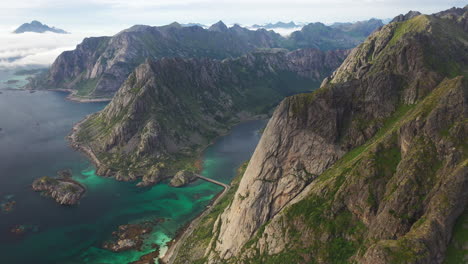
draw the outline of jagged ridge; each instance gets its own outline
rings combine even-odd
[[[254,31],[235,25],[229,28],[221,21],[206,29],[198,26],[184,27],[176,23],[160,27],[153,27],[141,25],[134,26],[111,37],[87,38],[74,50],[62,53],[53,64],[48,73],[32,80],[27,87],[36,89],[41,88],[52,89],[50,88],[72,89],[76,98],[99,97],[110,98],[122,84],[133,70],[147,59],[159,59],[163,57],[205,57],[219,59],[239,56],[260,48],[287,48],[292,50],[299,48],[318,48],[324,50],[353,48],[365,38],[361,32],[359,26],[356,30],[344,31],[321,24],[320,30],[311,30],[300,33],[300,37],[285,38],[274,32],[261,29]],[[370,23],[368,27],[375,29],[380,24]],[[330,39],[330,35],[338,36],[340,41]],[[312,24],[307,28],[314,28],[317,26]],[[367,25],[364,21],[359,23]]]

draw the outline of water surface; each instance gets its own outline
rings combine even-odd
[[[66,93],[42,91],[33,93],[0,89],[0,166],[0,203],[13,200],[17,203],[13,211],[8,213],[0,212],[0,263],[19,264],[90,263],[126,263],[136,260],[142,255],[151,251],[151,244],[163,245],[173,237],[178,229],[201,212],[215,195],[221,191],[221,187],[207,182],[200,181],[183,188],[173,188],[164,183],[148,188],[137,188],[134,183],[118,182],[112,179],[96,176],[94,168],[84,155],[70,148],[65,138],[74,123],[82,119],[85,115],[98,111],[104,107],[106,103],[78,103],[65,100]],[[266,121],[251,121],[236,126],[229,135],[220,138],[205,151],[203,158],[204,164],[203,175],[228,183],[235,174],[237,167],[244,161],[249,159],[260,137],[258,131],[264,127]],[[57,170],[71,168],[75,179],[87,186],[88,191],[78,206],[68,207],[58,205],[54,200],[41,196],[31,190],[30,185],[34,179],[45,175],[54,176]],[[166,219],[163,223],[156,226],[141,252],[135,251],[115,253],[102,249],[102,244],[119,225],[155,219]],[[27,228],[23,235],[12,234],[9,229],[19,224]]]

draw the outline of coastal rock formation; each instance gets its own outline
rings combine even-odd
[[[320,30],[313,30],[317,26],[311,25],[309,30],[305,29],[291,38],[285,38],[274,32],[260,29],[254,31],[235,25],[229,28],[221,21],[213,25],[208,29],[197,26],[184,27],[177,23],[159,27],[137,25],[123,31],[111,37],[99,37],[87,38],[72,51],[65,51],[56,59],[49,71],[31,79],[27,87],[31,89],[72,89],[74,97],[83,98],[111,98],[132,72],[147,59],[157,60],[163,58],[183,57],[188,58],[207,58],[222,59],[240,56],[258,49],[271,48],[286,48],[291,50],[299,48],[316,48],[324,50],[349,49],[354,47],[365,39],[368,34],[383,24],[372,20],[368,22],[358,22],[360,26],[350,27],[346,30],[320,25]]]
[[[449,15],[420,15],[404,21],[389,24],[373,34],[350,54],[340,68],[313,93],[290,96],[280,104],[269,122],[232,200],[213,224],[210,244],[203,248],[205,253],[196,252],[175,263],[188,263],[198,261],[205,263],[378,263],[443,263],[455,221],[468,205],[468,162],[466,148],[468,126],[466,120],[468,112],[467,49],[468,33],[464,28],[468,18],[468,7],[451,11]]]
[[[120,252],[130,250],[141,250],[141,246],[143,245],[144,236],[150,233],[153,229],[153,223],[150,221],[137,224],[133,224],[123,225],[119,226],[118,231],[112,232],[113,240],[104,243],[103,248],[110,250],[114,252]]]
[[[149,234],[152,230],[153,222],[145,222],[144,223],[123,225],[119,226],[117,231],[113,232],[112,235],[114,237],[112,241],[108,241],[104,243],[103,248],[110,250],[114,252],[120,252],[130,250],[141,250],[142,244],[143,246],[144,236]]]
[[[112,176],[119,180],[132,181],[141,177],[140,186],[147,186],[173,176],[178,171],[186,169],[193,171],[197,169],[194,165],[197,155],[217,136],[222,134],[239,121],[266,116],[273,107],[286,96],[293,94],[311,90],[319,86],[322,79],[333,71],[347,55],[348,51],[339,51],[301,50],[290,52],[274,49],[256,52],[234,59],[227,60],[168,58],[155,61],[149,60],[142,64],[132,73],[106,108],[102,111],[89,117],[78,126],[71,137],[76,146],[80,147],[93,157],[99,175]]]
[[[196,175],[192,172],[183,170],[176,173],[174,177],[171,180],[169,184],[170,186],[175,187],[182,187],[196,180],[197,179]]]
[[[86,190],[84,186],[66,176],[64,178],[64,174],[68,175],[68,171],[60,171],[59,176],[60,177],[54,178],[46,176],[35,180],[32,185],[33,190],[41,193],[56,200],[56,202],[62,205],[73,205],[78,204],[80,200],[84,194]]]

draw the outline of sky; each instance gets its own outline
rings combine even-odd
[[[461,7],[467,4],[467,0],[305,0],[156,0],[0,0],[0,67],[14,67],[33,64],[42,65],[48,65],[52,63],[56,56],[65,50],[72,50],[84,37],[91,36],[112,35],[135,24],[158,25],[164,25],[176,21],[180,23],[196,22],[209,25],[222,19],[226,24],[238,23],[242,25],[262,24],[270,22],[284,21],[329,23],[336,22],[349,22],[377,18],[386,19],[411,10],[417,10],[428,15],[454,6]],[[40,34],[29,33],[18,35],[10,34],[13,30],[23,23],[33,20],[38,20],[50,26],[61,28],[72,33],[68,35]],[[22,58],[15,61],[5,60],[16,56]]]

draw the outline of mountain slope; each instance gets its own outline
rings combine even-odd
[[[347,51],[336,51],[302,50],[291,52],[280,50],[272,50],[252,53],[237,59],[226,60],[167,58],[155,61],[148,61],[138,67],[129,77],[108,106],[101,112],[92,116],[79,126],[79,130],[75,133],[77,142],[90,148],[97,156],[98,174],[115,176],[118,180],[133,180],[143,177],[142,185],[152,184],[175,174],[176,170],[185,169],[194,170],[193,164],[199,152],[207,146],[211,140],[225,132],[234,124],[240,121],[267,114],[280,100],[289,95],[318,87],[323,77],[331,73],[345,58]]]
[[[13,33],[18,34],[28,32],[43,33],[47,32],[51,32],[61,34],[65,34],[69,33],[64,30],[58,28],[52,27],[50,27],[38,21],[35,20],[30,23],[25,23],[16,29]]]
[[[133,70],[147,59],[159,59],[163,57],[205,57],[219,59],[237,57],[257,49],[266,48],[287,48],[291,50],[299,48],[318,48],[324,50],[353,48],[364,39],[360,35],[356,38],[350,33],[344,33],[340,30],[327,27],[328,31],[347,36],[346,41],[340,41],[339,45],[334,45],[334,41],[329,39],[329,36],[314,32],[310,37],[308,32],[304,32],[300,36],[306,36],[304,40],[287,39],[272,31],[261,29],[254,31],[235,25],[229,28],[221,21],[206,29],[198,26],[184,27],[176,23],[167,26],[153,27],[140,25],[132,27],[119,33],[112,37],[86,38],[75,50],[62,53],[53,64],[48,73],[32,80],[28,86],[33,89],[50,88],[70,89],[74,91],[74,96],[80,98],[110,98],[122,84]],[[324,43],[320,41],[325,38]],[[321,42],[318,46],[316,42]]]
[[[214,223],[211,242],[198,260],[180,256],[176,263],[204,262],[217,263],[442,263],[455,220],[463,211],[468,201],[467,119],[468,87],[467,77],[468,53],[468,33],[465,28],[468,12],[465,7],[448,15],[417,16],[406,21],[388,24],[376,32],[350,54],[340,68],[313,93],[291,96],[279,105],[268,124],[242,179],[232,201]]]

